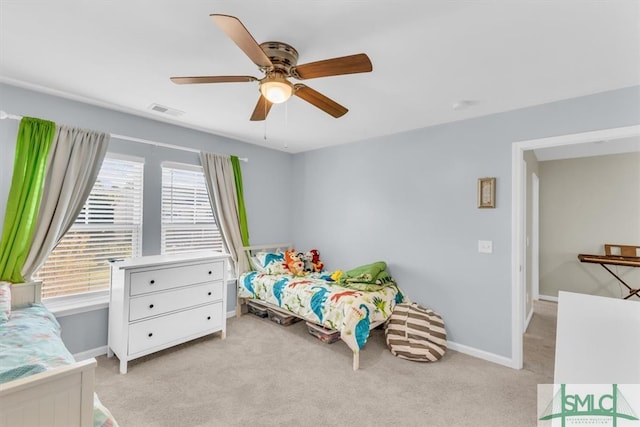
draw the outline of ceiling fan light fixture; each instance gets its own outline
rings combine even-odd
[[[270,102],[276,104],[286,102],[292,95],[294,90],[293,85],[280,74],[275,74],[266,77],[260,84],[260,93]]]

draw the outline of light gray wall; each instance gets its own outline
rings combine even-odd
[[[449,339],[457,343],[506,357],[511,357],[511,144],[516,141],[615,127],[634,125],[640,123],[640,87],[625,89],[432,127],[351,144],[297,154],[294,160],[294,179],[299,188],[294,206],[294,242],[299,249],[318,248],[329,269],[347,269],[377,260],[386,261],[393,276],[412,300],[443,315]],[[497,204],[495,209],[477,209],[476,189],[478,177],[497,177]],[[490,255],[477,253],[477,240],[492,240],[494,252]]]
[[[292,241],[301,249],[317,247],[329,269],[345,269],[380,259],[387,261],[391,272],[411,299],[442,313],[451,341],[507,357],[511,355],[511,142],[528,139],[636,124],[640,123],[640,86],[520,110],[426,128],[356,143],[299,154],[294,156],[109,110],[0,84],[0,108],[10,113],[40,117],[67,124],[249,157],[251,162],[243,165],[244,187],[252,244]],[[17,122],[3,120],[0,124],[1,166],[0,197],[5,200],[10,173]],[[497,209],[476,209],[477,177],[497,176]],[[159,241],[146,234],[159,228],[157,196],[146,195],[145,203],[145,253],[154,253]],[[144,179],[157,183],[159,162],[165,159],[178,162],[183,154],[152,148],[145,156],[148,160]],[[88,324],[86,317],[70,320],[64,322],[69,335],[82,335],[87,328],[101,335],[106,329],[106,323]],[[494,241],[494,254],[477,254],[478,239]],[[129,143],[114,143],[114,149],[136,155],[137,150]],[[75,352],[92,348],[73,343]]]
[[[244,194],[249,226],[251,242],[256,244],[291,240],[291,179],[293,160],[290,154],[253,145],[144,118],[7,85],[0,83],[0,109],[12,114],[42,118],[61,124],[65,124],[151,140],[213,152],[249,157],[249,163],[241,163],[244,186]],[[170,161],[200,165],[199,156],[195,153],[112,139],[108,151],[144,158],[143,255],[160,254],[161,162]],[[107,309],[100,313],[66,316],[59,319],[64,323],[65,331],[63,338],[74,353],[96,348],[99,340],[106,346]],[[12,120],[1,120],[0,128],[0,218],[4,218],[6,203],[12,175],[16,138],[19,122]],[[229,286],[229,301],[235,301],[235,286]],[[228,304],[229,310],[235,310],[235,304]],[[94,337],[85,339],[77,337]]]
[[[579,253],[604,254],[604,243],[640,245],[640,152],[612,155],[540,162],[540,294],[557,297],[559,290],[618,298],[628,295],[628,290],[598,264],[582,263],[576,258]],[[640,268],[609,267],[631,286],[636,286],[640,281]]]
[[[60,317],[56,317],[61,326],[62,338],[65,345],[72,354],[76,354],[96,349],[107,345],[108,335],[108,309],[102,309],[98,310],[93,310],[77,314]]]

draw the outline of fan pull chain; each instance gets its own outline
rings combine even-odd
[[[285,103],[285,128],[289,127],[288,126],[288,103],[289,102]],[[285,140],[284,147],[286,149],[288,149],[288,144]]]
[[[264,105],[264,109],[265,113],[263,123],[264,121],[264,133],[263,137],[265,142],[267,141],[267,122],[266,118],[267,114],[267,103],[265,100]]]

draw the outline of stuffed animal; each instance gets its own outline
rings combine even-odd
[[[312,272],[316,271],[313,264],[312,263],[313,256],[309,253],[311,252],[304,253],[300,252],[297,254],[299,259],[303,262],[305,272]]]
[[[311,263],[313,267],[313,271],[318,272],[320,272],[324,270],[324,264],[320,259],[320,255],[318,250],[316,249],[310,249],[306,254],[307,257],[311,258]]]
[[[337,282],[338,282],[343,274],[343,271],[341,270],[337,270],[333,272],[330,277],[332,281]]]
[[[304,267],[304,262],[300,258],[297,252],[293,250],[285,252],[285,263],[287,268],[292,275],[297,276],[301,276],[305,274]]]

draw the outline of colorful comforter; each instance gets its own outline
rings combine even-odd
[[[0,323],[0,383],[4,383],[48,370],[75,363],[75,359],[64,345],[61,338],[61,328],[54,315],[42,305],[36,304],[28,307],[13,310],[9,321]],[[98,398],[94,393],[94,426],[118,426],[111,414],[100,402]]]
[[[323,279],[326,275],[311,273],[303,278],[285,274],[267,274],[254,271],[242,275],[239,279],[238,294],[239,298],[255,298],[275,305],[309,321],[339,331],[342,339],[354,352],[358,352],[366,343],[372,325],[386,320],[391,314],[395,305],[403,301],[403,295],[395,283],[391,282],[375,291],[366,291],[343,287],[336,283]]]

